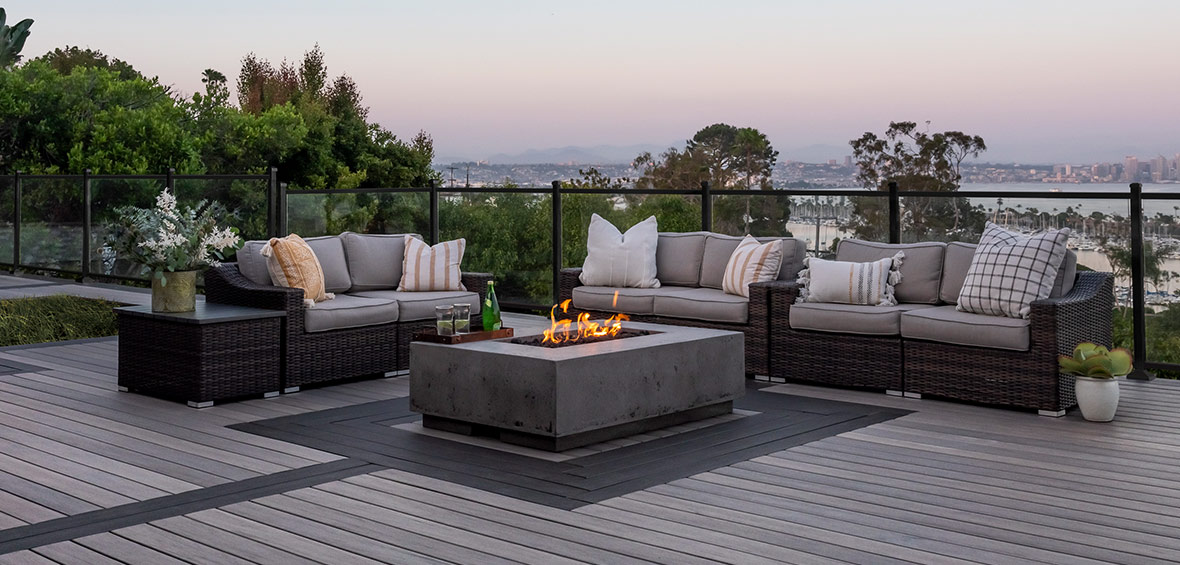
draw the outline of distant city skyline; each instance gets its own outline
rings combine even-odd
[[[212,67],[236,81],[242,57],[250,52],[273,62],[296,61],[318,42],[324,52],[330,75],[349,74],[357,83],[374,120],[406,140],[422,129],[432,135],[440,158],[472,160],[568,146],[680,146],[701,127],[718,122],[761,129],[786,161],[833,149],[823,161],[848,154],[847,142],[867,131],[882,133],[891,120],[931,121],[931,131],[958,130],[984,137],[989,147],[980,161],[1079,164],[1173,156],[1180,134],[1180,74],[1166,61],[1176,53],[1180,1],[1127,0],[1113,10],[1109,2],[1020,2],[1004,0],[975,5],[928,0],[881,3],[864,0],[826,3],[800,1],[676,2],[445,2],[419,3],[274,1],[177,3],[119,0],[98,4],[73,0],[11,0],[4,5],[10,19],[35,19],[24,53],[29,58],[68,44],[92,48],[126,61],[185,95],[201,90],[201,71]]]

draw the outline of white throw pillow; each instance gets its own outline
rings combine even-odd
[[[1069,229],[1053,230],[1028,236],[1012,232],[988,222],[974,254],[958,298],[957,310],[971,313],[1019,318],[1028,318],[1033,300],[1048,298],[1052,291],[1057,274],[1065,256]]]
[[[465,238],[443,242],[430,246],[421,240],[411,235],[406,235],[402,275],[397,291],[454,291],[467,290],[461,281],[461,262],[465,249]]]
[[[588,228],[587,255],[580,278],[582,284],[589,286],[600,286],[650,288],[658,288],[660,283],[656,276],[656,261],[655,257],[658,239],[657,221],[654,215],[634,225],[624,235],[612,224],[597,214],[593,214]]]
[[[754,237],[747,235],[734,250],[725,269],[722,286],[725,293],[743,296],[749,298],[749,285],[752,283],[776,280],[782,261],[782,240],[777,239],[761,245]]]
[[[900,269],[905,253],[900,251],[892,257],[869,262],[853,262],[833,261],[810,257],[804,259],[805,268],[799,273],[798,282],[801,287],[798,302],[834,303],[885,306],[892,306],[897,304],[893,289],[902,279]]]

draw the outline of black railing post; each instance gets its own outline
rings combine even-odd
[[[280,201],[277,174],[277,168],[271,167],[269,170],[267,190],[268,197],[267,210],[267,229],[268,237],[281,237],[279,230],[280,223],[278,219]]]
[[[1130,216],[1131,228],[1131,269],[1132,287],[1134,358],[1134,369],[1126,378],[1134,380],[1151,380],[1155,378],[1153,374],[1146,371],[1145,285],[1142,195],[1142,185],[1138,183],[1131,183]]]
[[[168,168],[166,176],[166,188],[172,193],[174,197],[176,196],[175,187],[175,179],[174,181],[175,169],[173,168]]]
[[[83,197],[83,232],[81,272],[82,280],[86,281],[90,274],[90,265],[91,259],[92,213],[91,170],[88,168],[83,171],[82,183]]]
[[[551,211],[552,217],[552,286],[553,302],[557,303],[560,298],[560,271],[563,265],[563,218],[561,182],[554,180],[552,184]]]
[[[700,182],[701,191],[702,231],[711,231],[713,223],[712,220],[712,209],[711,188],[709,180],[705,180]]]
[[[278,211],[277,222],[278,230],[277,235],[281,237],[289,233],[288,228],[288,208],[287,199],[288,183],[280,183],[278,186]]]
[[[13,240],[12,273],[15,275],[20,264],[20,248],[22,213],[22,192],[21,171],[14,171],[13,200],[14,207],[13,210]]]
[[[900,202],[898,184],[896,181],[888,181],[889,203],[889,243],[893,244],[897,244],[901,243]]]
[[[429,236],[431,245],[439,243],[440,237],[439,196],[437,182],[434,178],[429,181],[429,214],[430,232]]]

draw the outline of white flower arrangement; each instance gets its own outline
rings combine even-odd
[[[119,219],[112,227],[106,244],[116,252],[152,270],[154,277],[160,279],[162,286],[167,284],[166,273],[171,272],[196,270],[211,266],[219,266],[226,253],[236,250],[241,243],[235,227],[219,228],[216,219],[228,216],[227,210],[220,203],[202,201],[195,207],[178,208],[176,197],[165,189],[157,198],[155,209],[124,207],[118,209]]]

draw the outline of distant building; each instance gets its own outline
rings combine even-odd
[[[852,167],[852,157],[850,156],[845,156],[844,161],[844,166],[847,167]]]
[[[1135,182],[1138,180],[1139,164],[1137,157],[1133,156],[1126,156],[1124,160],[1124,173],[1123,180],[1129,182]]]

